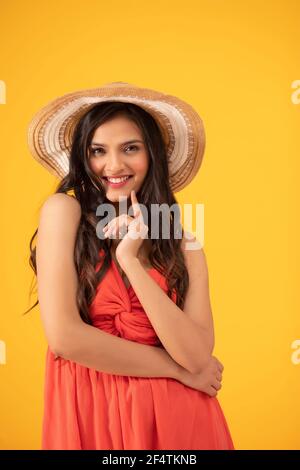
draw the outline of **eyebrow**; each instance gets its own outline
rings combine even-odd
[[[138,139],[134,139],[127,141],[120,144],[120,146],[136,142],[145,143],[142,140]],[[106,145],[101,143],[96,142],[92,142],[91,145],[92,146],[97,146],[95,145],[99,146],[106,147]]]

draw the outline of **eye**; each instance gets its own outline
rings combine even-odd
[[[91,154],[93,155],[97,155],[97,153],[96,152],[104,150],[101,148],[91,148]]]
[[[126,146],[126,150],[130,148],[133,148],[137,150],[139,149],[139,147],[135,145],[131,145],[127,147]]]
[[[90,149],[91,155],[96,156],[94,155],[98,155],[97,151],[98,152],[100,152],[99,154],[101,154],[104,150],[104,149],[100,147],[98,148],[92,148]],[[135,151],[139,150],[139,147],[135,145],[131,145],[125,148],[125,152],[126,151],[129,149],[134,149],[134,151]]]

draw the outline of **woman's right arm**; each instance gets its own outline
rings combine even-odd
[[[180,365],[176,363],[166,351],[160,347],[150,346],[127,340],[110,334],[82,321],[76,303],[76,294],[78,282],[78,278],[74,262],[74,252],[76,235],[81,215],[81,209],[78,201],[74,198],[62,193],[56,193],[48,198],[41,208],[37,239],[36,251],[38,295],[43,326],[50,349],[57,355],[82,365],[99,371],[117,375],[147,377],[170,377],[178,380],[187,373]]]

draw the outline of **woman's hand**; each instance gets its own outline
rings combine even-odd
[[[197,374],[193,374],[185,369],[182,369],[177,379],[178,380],[185,385],[195,389],[203,392],[213,397],[215,397],[220,389],[221,389],[222,373],[224,369],[223,365],[216,357],[212,356],[209,361],[207,365],[202,372]]]
[[[122,261],[137,258],[139,250],[145,237],[147,237],[148,229],[144,222],[141,209],[137,200],[134,189],[131,192],[131,199],[134,217],[130,217],[128,214],[123,214],[113,219],[105,226],[103,230],[105,233],[105,238],[109,237],[111,234],[115,237],[123,239],[118,245],[115,253],[118,261],[122,266]]]

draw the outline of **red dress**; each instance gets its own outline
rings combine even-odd
[[[172,378],[162,378],[123,376],[100,372],[61,358],[54,360],[54,355],[48,346],[46,358],[43,428],[42,433],[42,449],[127,450],[234,449],[229,429],[217,398],[191,388]],[[132,286],[126,287],[115,263],[113,262],[98,286],[96,295],[90,307],[90,313],[94,326],[111,334],[152,346],[162,346]],[[147,272],[166,293],[167,289],[166,279],[154,267]],[[176,302],[176,292],[171,298]]]

